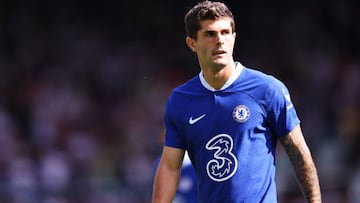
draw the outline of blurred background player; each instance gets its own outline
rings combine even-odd
[[[176,192],[175,197],[172,203],[198,203],[197,198],[197,176],[196,178],[195,170],[192,164],[187,152],[185,152],[185,153],[181,169],[181,176],[179,184]],[[164,142],[165,130],[163,129],[160,134],[159,138],[159,142],[160,142],[162,146]],[[154,174],[159,164],[160,158],[160,157],[155,161],[154,168]]]

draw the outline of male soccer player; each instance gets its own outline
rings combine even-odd
[[[236,34],[233,15],[225,4],[218,2],[204,1],[194,6],[185,16],[185,26],[187,35],[186,42],[190,49],[196,53],[201,70],[199,74],[184,84],[174,89],[168,100],[165,116],[166,131],[165,144],[155,178],[153,196],[153,203],[170,203],[174,196],[179,179],[183,156],[187,149],[198,178],[198,200],[202,203],[238,203],[243,202],[256,203],[261,202],[272,203],[277,202],[275,178],[275,152],[277,140],[281,142],[290,159],[300,186],[307,202],[321,202],[320,188],[316,169],[311,154],[305,141],[300,126],[300,122],[286,86],[276,78],[246,67],[233,59],[233,51]]]

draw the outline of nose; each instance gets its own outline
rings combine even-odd
[[[222,33],[219,32],[218,34],[217,32],[216,39],[217,44],[222,45],[220,44],[224,44],[224,35],[223,37]]]

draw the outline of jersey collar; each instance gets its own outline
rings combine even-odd
[[[202,70],[199,74],[199,77],[201,82],[204,87],[210,91],[214,92],[217,91],[221,91],[227,88],[232,84],[234,83],[237,78],[238,78],[242,71],[244,67],[240,62],[235,62],[235,69],[231,76],[230,77],[222,87],[218,90],[214,88],[209,84],[208,84],[203,75],[203,74]]]

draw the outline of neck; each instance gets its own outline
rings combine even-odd
[[[233,72],[235,69],[235,63],[231,63],[231,64],[222,68],[218,70],[214,70],[209,68],[204,68],[202,69],[203,73],[203,75],[207,83],[217,90],[221,89],[223,86],[231,76]]]

